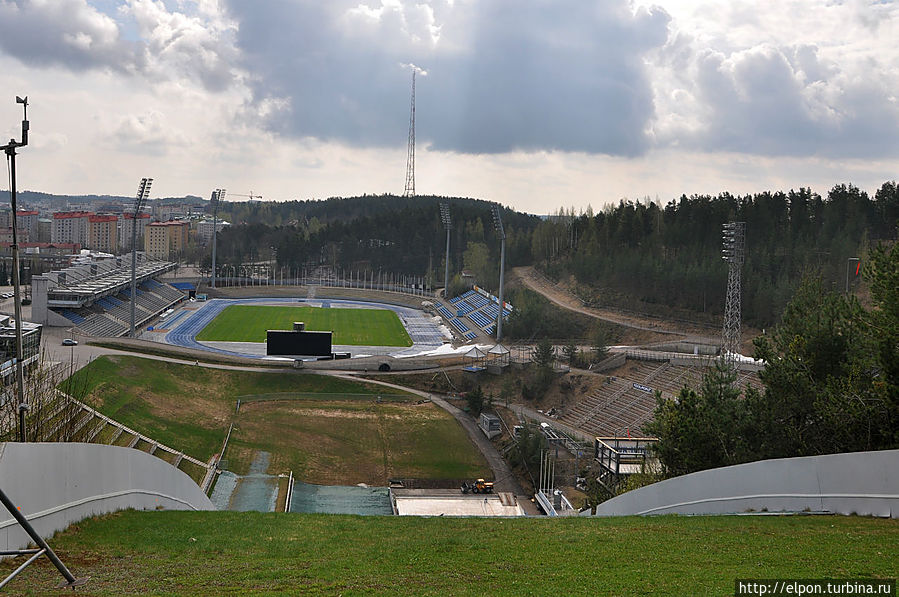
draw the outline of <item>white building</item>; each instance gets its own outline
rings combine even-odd
[[[213,220],[202,220],[197,223],[197,233],[199,242],[204,245],[211,241],[213,230]],[[221,220],[217,220],[215,224],[215,232],[221,232],[226,227],[230,226],[229,222]]]

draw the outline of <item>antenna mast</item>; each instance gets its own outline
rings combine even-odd
[[[722,257],[728,264],[728,279],[722,340],[722,347],[721,356],[724,363],[730,368],[734,368],[741,341],[741,271],[745,258],[745,222],[730,222],[722,225],[723,241]]]
[[[405,186],[403,196],[408,197],[415,197],[415,80],[417,67],[413,66],[412,73],[411,102],[407,154],[407,161],[405,182]]]

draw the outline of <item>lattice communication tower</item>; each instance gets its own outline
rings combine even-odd
[[[416,69],[413,67],[412,74],[411,99],[410,118],[407,152],[407,161],[405,183],[403,196],[410,197],[415,197],[415,85]]]
[[[745,256],[745,222],[730,222],[723,225],[723,242],[722,257],[729,265],[724,321],[722,343],[722,360],[732,367],[740,350],[741,334],[741,271]]]

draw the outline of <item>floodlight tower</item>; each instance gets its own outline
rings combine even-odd
[[[413,66],[412,71],[411,102],[407,152],[407,162],[405,184],[403,196],[411,197],[415,197],[415,81],[417,68]]]
[[[501,212],[502,208],[499,204],[495,204],[493,210],[493,216],[495,228],[501,241],[501,256],[499,286],[499,313],[497,317],[497,326],[496,337],[498,343],[502,338],[502,325],[504,309],[504,300],[503,296],[504,280],[505,246],[506,237],[501,218]]]
[[[745,234],[745,222],[730,222],[722,226],[723,236],[723,244],[722,255],[729,267],[722,342],[722,359],[726,365],[733,367],[740,348],[741,324],[741,270],[744,262]]]
[[[226,193],[226,189],[215,189],[211,196],[211,200],[213,211],[212,251],[212,265],[211,282],[210,287],[215,290],[216,287],[216,252],[217,230],[217,211],[219,202],[224,200]]]
[[[12,138],[7,145],[0,147],[6,153],[10,170],[10,189],[12,241],[14,298],[14,314],[16,322],[16,350],[15,371],[19,421],[19,441],[23,442],[27,441],[26,420],[26,412],[28,408],[24,392],[23,349],[23,324],[21,308],[21,292],[19,274],[20,260],[17,239],[17,207],[16,148],[27,146],[28,140],[29,122],[27,118],[28,97],[22,98],[16,95],[16,103],[23,104],[22,137],[21,143]]]
[[[135,338],[136,300],[136,255],[137,251],[136,242],[137,237],[136,232],[138,218],[149,193],[153,180],[152,178],[142,178],[137,191],[134,204],[131,241],[132,248],[131,289],[130,328],[130,337]]]
[[[450,238],[452,226],[449,205],[445,203],[441,203],[440,206],[441,219],[446,231],[446,246],[445,269],[444,300],[448,300],[449,268]]]

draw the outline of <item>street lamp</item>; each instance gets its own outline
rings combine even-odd
[[[137,251],[136,242],[136,234],[137,222],[145,201],[147,199],[153,180],[152,178],[142,178],[137,191],[135,199],[132,223],[132,239],[131,237],[132,251],[131,289],[130,324],[130,337],[135,338],[136,298],[136,255]]]
[[[441,220],[446,231],[446,246],[445,269],[444,300],[448,300],[449,269],[450,234],[452,226],[450,213],[449,209],[449,205],[445,203],[441,203],[440,206]]]
[[[500,342],[502,338],[502,325],[504,309],[504,300],[503,296],[504,278],[505,246],[506,237],[501,218],[501,205],[495,204],[493,210],[493,216],[495,228],[501,241],[501,257],[500,268],[499,291],[499,313],[497,317],[497,342]]]
[[[21,290],[19,276],[19,252],[17,232],[17,205],[16,148],[27,146],[28,140],[29,122],[27,118],[28,98],[16,97],[16,103],[23,105],[23,119],[21,124],[22,138],[20,142],[10,138],[9,143],[0,147],[7,155],[10,171],[10,191],[13,265],[14,311],[16,323],[16,357],[15,362],[16,392],[19,403],[19,423],[18,435],[21,442],[27,442],[26,417],[27,405],[24,392],[23,349],[23,323],[21,307]],[[73,587],[83,584],[87,579],[76,579],[46,542],[35,530],[11,500],[0,489],[0,502],[40,549],[7,551],[5,555],[31,555],[30,559],[0,583],[0,589],[29,564],[41,555],[46,555],[51,561],[67,582],[62,586]]]
[[[27,119],[27,95],[24,99],[16,96],[16,102],[23,104],[24,115],[22,122],[22,141],[18,142],[11,138],[9,143],[1,148],[6,153],[10,169],[10,196],[12,220],[12,238],[14,301],[14,310],[16,322],[16,355],[15,368],[17,397],[19,404],[19,441],[23,442],[27,441],[26,422],[26,412],[28,408],[24,392],[23,347],[21,301],[21,292],[19,276],[19,249],[17,240],[17,206],[16,148],[26,146],[28,142],[29,121]]]

